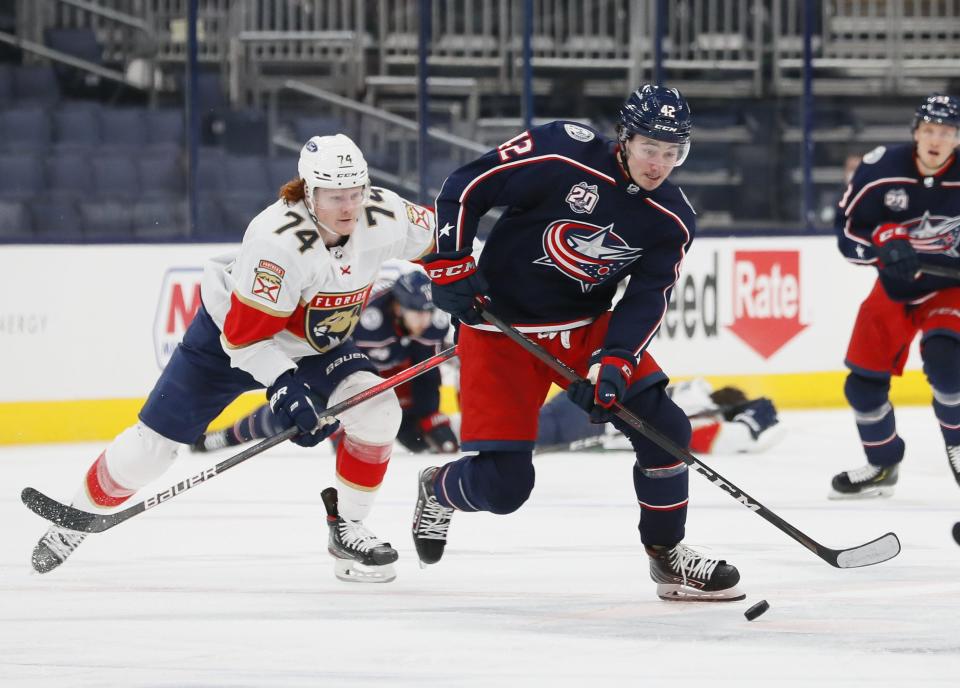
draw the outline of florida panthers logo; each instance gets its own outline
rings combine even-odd
[[[960,242],[960,216],[954,217],[932,216],[926,211],[922,217],[903,224],[909,229],[911,245],[919,252],[940,254],[952,257],[960,257],[958,246]]]
[[[546,255],[533,263],[555,267],[568,277],[579,282],[583,292],[589,292],[595,285],[603,282],[640,256],[643,249],[630,247],[613,229],[613,224],[603,227],[573,220],[562,220],[550,223],[543,235],[543,248]]]

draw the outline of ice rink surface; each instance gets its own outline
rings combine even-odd
[[[898,408],[899,429],[908,447],[896,496],[885,501],[830,502],[825,498],[832,473],[864,463],[848,411],[783,413],[787,437],[766,454],[704,457],[706,463],[817,541],[830,547],[850,547],[895,530],[904,552],[891,562],[856,570],[835,570],[698,475],[693,475],[686,542],[738,565],[747,601],[721,604],[660,602],[636,530],[638,513],[631,482],[632,455],[621,453],[540,454],[537,458],[537,487],[527,505],[514,515],[456,514],[442,563],[419,570],[409,533],[418,470],[431,459],[396,453],[369,526],[400,550],[397,581],[377,586],[336,581],[325,546],[327,534],[318,492],[333,481],[333,456],[285,444],[105,533],[91,536],[62,568],[42,577],[29,572],[29,553],[46,524],[20,504],[19,492],[27,484],[63,500],[70,497],[101,445],[59,445],[3,448],[0,457],[0,686],[102,687],[487,686],[938,686],[960,686],[960,549],[950,537],[951,525],[960,518],[960,490],[951,478],[935,420],[928,408]],[[231,454],[183,455],[175,468],[135,498],[139,500]],[[752,623],[742,613],[762,598],[772,609]]]

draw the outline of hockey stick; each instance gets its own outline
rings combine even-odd
[[[852,568],[877,564],[895,557],[900,551],[900,543],[896,535],[891,532],[860,546],[839,550],[827,548],[813,540],[712,469],[616,401],[612,412],[620,419],[672,456],[695,470],[747,508],[756,513],[831,565],[838,568]],[[548,366],[568,382],[575,382],[583,379],[573,370],[544,349],[480,305],[479,308],[484,319],[499,329],[508,337]]]
[[[182,481],[143,501],[116,512],[103,515],[87,512],[59,502],[30,487],[24,488],[20,498],[28,508],[43,518],[67,529],[90,533],[103,532],[194,487],[263,452],[295,436],[299,430],[294,426],[266,439],[196,475]],[[457,354],[457,347],[453,346],[323,411],[324,417],[334,416],[420,375],[434,368]]]
[[[928,275],[960,280],[960,269],[948,266],[922,264],[921,268],[921,272]]]

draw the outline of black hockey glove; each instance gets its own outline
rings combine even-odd
[[[487,282],[478,271],[470,249],[464,249],[460,251],[445,253],[433,253],[423,258],[423,264],[432,282],[432,294],[434,305],[467,324],[476,324],[482,321],[482,317],[476,307],[476,297],[485,293],[488,287]]]
[[[321,418],[315,406],[309,386],[298,378],[294,370],[288,370],[279,376],[275,382],[266,390],[270,408],[282,430],[297,426],[301,432],[290,440],[303,447],[315,446],[332,434],[339,426],[339,421],[325,424],[318,428]]]
[[[744,423],[749,429],[752,437],[755,441],[762,433],[775,425],[779,422],[775,408],[770,399],[762,397],[750,401],[740,407],[732,419],[735,422]]]
[[[450,425],[449,417],[440,413],[435,413],[420,420],[419,425],[424,440],[432,453],[451,453],[459,451],[459,442]]]
[[[590,357],[587,379],[571,383],[566,392],[571,401],[590,414],[591,422],[598,423],[609,422],[611,415],[610,410],[616,402],[623,399],[636,365],[634,357],[626,351],[604,349],[596,352]]]
[[[913,282],[919,275],[921,267],[919,258],[909,239],[909,234],[906,228],[896,224],[890,223],[878,226],[873,232],[871,238],[880,263],[880,273],[892,279],[904,282]]]

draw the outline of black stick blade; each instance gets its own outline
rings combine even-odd
[[[897,535],[891,532],[872,541],[856,547],[836,552],[836,567],[841,568],[853,568],[873,565],[884,562],[897,556],[902,549]]]
[[[91,533],[100,532],[110,526],[109,522],[105,522],[104,517],[77,509],[68,505],[63,504],[47,496],[33,488],[27,487],[21,492],[21,500],[29,509],[41,517],[59,526],[72,530]]]

